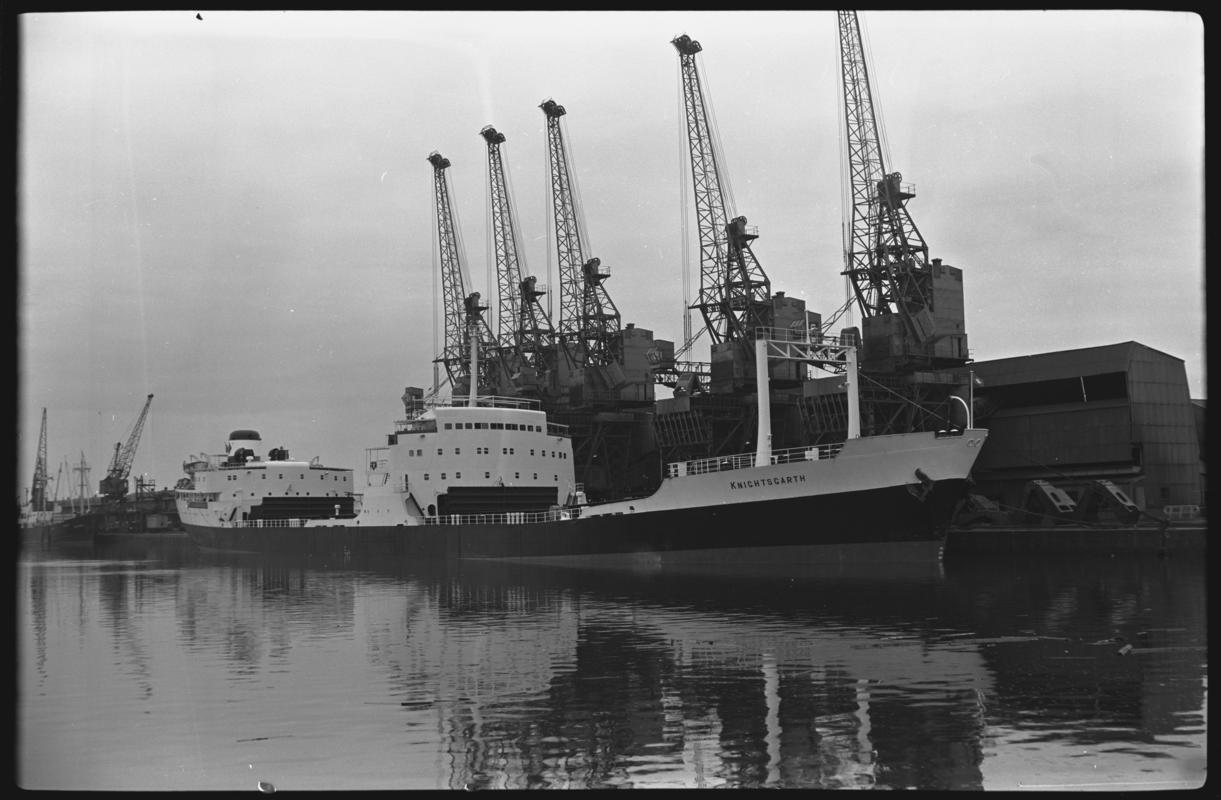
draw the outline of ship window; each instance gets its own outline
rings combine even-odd
[[[447,473],[443,472],[440,475],[440,479],[442,480],[446,480],[447,475],[445,474]]]
[[[558,473],[557,475],[553,475],[553,480],[557,481],[558,483]]]
[[[465,429],[469,430],[473,428],[473,423],[469,422],[466,422],[464,426]]]
[[[502,447],[502,455],[507,455],[508,449],[504,447]]]
[[[280,479],[283,479],[283,475],[282,473],[278,475],[279,480]]]
[[[304,479],[304,473],[300,474],[300,479]]]
[[[444,429],[447,430],[451,430],[452,428],[452,423],[445,423],[444,425]]]
[[[456,472],[455,475],[455,479],[461,479],[461,472]]]
[[[490,479],[490,472],[486,472],[485,470],[485,479]]]
[[[510,447],[509,449],[509,453],[510,455],[515,454],[515,448]]]
[[[492,422],[491,425],[491,429],[498,430],[504,430],[504,423],[500,423]]]
[[[475,429],[487,429],[489,424],[485,422],[475,422]]]
[[[518,424],[514,423],[506,424],[506,429],[517,431],[519,428]]]
[[[454,450],[455,455],[460,455],[460,448],[457,448],[457,446]]]
[[[530,450],[530,455],[533,456],[535,455],[535,450],[533,449]]]
[[[438,448],[437,450],[437,454],[440,455],[444,454],[443,453],[443,449],[442,448]]]
[[[538,479],[538,474],[536,473],[533,474],[533,479],[536,480]]]
[[[514,474],[515,479],[519,479],[520,477],[520,473],[516,472]]]
[[[423,475],[423,479],[425,480],[429,480],[430,476],[429,473],[424,473]]]
[[[261,478],[265,480],[266,478],[266,474],[262,474],[264,475],[261,475]]]

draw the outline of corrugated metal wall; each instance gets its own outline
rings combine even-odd
[[[1038,477],[1058,485],[1077,485],[1094,478],[1108,478],[1120,486],[1141,506],[1155,510],[1167,505],[1203,503],[1199,439],[1183,361],[1135,342],[975,363],[971,368],[984,384],[977,391],[981,407],[988,408],[988,394],[1017,396],[1014,389],[1051,381],[1124,373],[1127,398],[1090,399],[1082,381],[1082,399],[1003,408],[977,421],[991,431],[974,473],[981,492],[1001,502],[1016,502],[1028,481]],[[1025,391],[1023,402],[1030,403],[1031,391]]]
[[[1169,504],[1201,504],[1198,442],[1192,406],[1183,362],[1144,346],[1133,343],[1128,371],[1130,402],[1135,433],[1143,449],[1142,456],[1146,474],[1146,505],[1154,509]]]

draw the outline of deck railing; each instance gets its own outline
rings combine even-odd
[[[576,519],[580,516],[581,508],[552,509],[542,512],[511,512],[488,514],[456,514],[429,516],[424,518],[425,524],[446,526],[459,525],[505,525],[532,524]]]
[[[304,527],[308,520],[301,518],[291,518],[288,519],[237,520],[222,522],[222,527],[241,528],[293,528]]]
[[[748,453],[678,462],[667,463],[667,476],[672,478],[755,467],[756,453]],[[771,465],[821,460],[834,458],[843,447],[843,442],[834,444],[791,448],[773,451],[770,457]]]

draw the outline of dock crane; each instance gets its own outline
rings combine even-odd
[[[115,444],[115,451],[106,475],[100,482],[99,487],[102,497],[111,500],[122,500],[128,492],[128,478],[136,450],[153,396],[149,394],[143,407],[125,443],[119,442]]]
[[[886,172],[857,12],[837,11],[851,204],[851,222],[848,234],[845,275],[849,277],[862,320],[863,338],[862,368],[901,373],[922,369],[962,366],[968,359],[963,320],[961,271],[929,258],[929,247],[912,219],[906,203],[916,196],[913,187],[903,183],[901,172]]]
[[[487,144],[492,222],[491,226],[495,256],[498,294],[497,343],[503,353],[516,363],[515,377],[520,388],[531,393],[548,393],[555,378],[556,354],[556,335],[549,318],[539,302],[545,291],[539,289],[535,277],[522,275],[519,242],[501,147],[507,137],[488,124],[479,132]]]
[[[435,151],[426,158],[434,169],[434,193],[437,220],[444,336],[443,348],[436,360],[444,365],[454,395],[478,394],[480,385],[495,394],[504,391],[492,388],[499,385],[498,360],[491,357],[498,349],[486,320],[478,316],[472,322],[467,307],[478,307],[478,293],[468,294],[465,285],[464,257],[451,204],[451,193],[446,170],[452,165],[449,159]],[[475,325],[478,345],[476,370],[480,373],[473,392],[471,387],[469,335],[470,325]]]
[[[35,466],[30,491],[30,509],[36,512],[47,511],[46,494],[48,481],[47,464],[47,414],[45,406],[42,410],[40,433],[37,450]]]
[[[552,202],[561,290],[561,299],[558,330],[565,341],[578,344],[574,349],[579,366],[605,367],[623,362],[621,316],[603,283],[610,276],[598,257],[585,257],[586,234],[576,192],[571,176],[570,158],[561,122],[567,110],[552,99],[548,99],[539,104],[546,118]]]
[[[679,55],[700,247],[700,289],[697,303],[714,346],[723,342],[751,342],[756,328],[772,326],[772,309],[770,282],[751,250],[751,242],[757,238],[757,231],[744,216],[729,217],[722,189],[717,154],[713,141],[707,108],[695,56],[703,49],[700,43],[683,34],[671,40]],[[753,350],[746,346],[748,360],[753,363]]]

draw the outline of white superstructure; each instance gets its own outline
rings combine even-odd
[[[225,454],[192,456],[182,465],[188,477],[179,482],[176,502],[183,523],[212,526],[266,520],[328,516],[332,518],[350,517],[353,503],[353,473],[351,469],[324,466],[315,458],[309,461],[293,460],[285,447],[265,451],[258,431],[244,429],[231,432]]]

